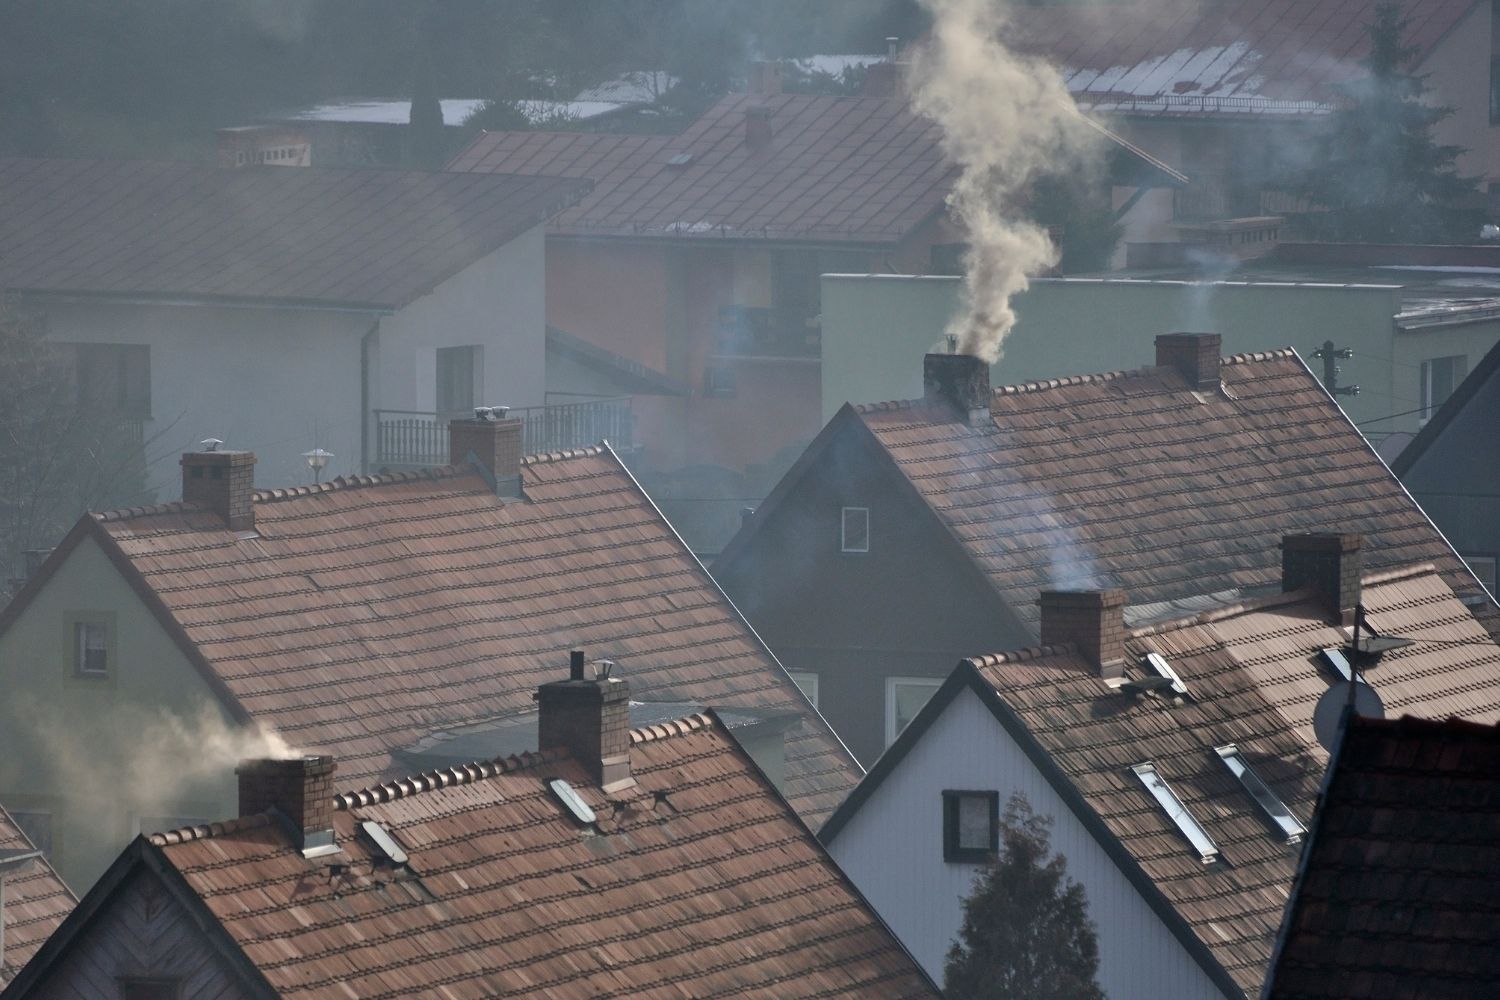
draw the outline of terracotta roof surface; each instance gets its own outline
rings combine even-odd
[[[953,172],[940,153],[938,126],[907,112],[904,101],[854,97],[732,94],[719,101],[677,136],[525,131],[483,133],[449,165],[449,170],[546,173],[595,180],[594,191],[550,222],[549,231],[557,234],[828,241],[893,245],[942,210]],[[765,149],[753,149],[745,143],[745,115],[755,106],[769,109],[773,138]]]
[[[0,952],[0,988],[10,981],[72,910],[76,902],[75,897],[44,858],[25,863],[25,869],[11,873],[3,863],[4,852],[30,851],[35,848],[4,808],[0,805],[0,878],[4,882],[0,932],[3,948]]]
[[[796,711],[804,716],[788,735],[787,798],[810,823],[826,815],[858,778],[858,767],[611,452],[592,450],[526,459],[521,467],[525,501],[503,501],[471,465],[257,493],[253,538],[227,530],[217,515],[180,504],[96,516],[96,526],[162,603],[216,682],[247,712],[295,745],[335,753],[343,780],[365,782],[393,772],[393,753],[434,731],[531,710],[535,688],[555,672],[571,647],[615,660],[641,700]]]
[[[1454,720],[1444,722],[1405,718],[1393,721],[1354,720],[1345,733],[1289,917],[1269,996],[1275,1000],[1383,1000],[1410,997],[1449,1000],[1500,995],[1500,920],[1495,919],[1500,885],[1500,729]]]
[[[857,414],[962,544],[1012,609],[1029,622],[1037,620],[1036,594],[1043,589],[1120,587],[1135,605],[1280,583],[1280,537],[1303,530],[1363,533],[1367,570],[1432,561],[1458,596],[1474,601],[1487,622],[1495,617],[1494,606],[1445,541],[1291,350],[1226,358],[1221,368],[1222,392],[1193,391],[1176,369],[1167,366],[995,388],[990,402],[994,426],[973,429],[942,406],[894,402],[860,407]]]
[[[351,867],[339,875],[314,876],[280,824],[263,816],[150,838],[280,996],[437,997],[545,996],[562,1000],[608,996],[655,998],[743,996],[936,998],[920,971],[735,743],[711,717],[699,716],[632,733],[634,788],[603,795],[574,761],[556,752],[441,772],[339,797],[334,829]],[[356,826],[364,820],[379,823],[410,856],[406,866],[384,865]],[[591,829],[575,821],[544,784],[555,777],[569,782],[599,818]]]
[[[60,293],[256,299],[397,308],[418,297],[577,199],[588,185],[555,177],[485,176],[394,171],[272,167],[222,168],[188,163],[0,158],[0,289]]]
[[[1234,743],[1247,763],[1304,826],[1309,824],[1329,755],[1317,741],[1312,726],[1314,707],[1338,680],[1318,651],[1348,644],[1347,630],[1330,625],[1318,601],[1296,592],[1127,634],[1127,676],[1147,675],[1138,662],[1147,651],[1163,655],[1189,691],[1185,700],[1113,691],[1071,647],[979,658],[971,661],[1222,966],[1253,997],[1268,972],[1274,941],[1296,873],[1300,849],[1260,809],[1214,749]],[[1390,712],[1500,721],[1500,650],[1428,565],[1367,577],[1363,597],[1371,625],[1380,633],[1416,639],[1415,645],[1386,654],[1365,674]],[[1220,861],[1208,865],[1130,768],[1149,760],[1217,845]]]
[[[1021,50],[1044,55],[1057,65],[1080,106],[1095,110],[1150,115],[1205,115],[1303,114],[1324,111],[1337,99],[1337,85],[1365,74],[1359,62],[1369,51],[1368,27],[1378,0],[1224,0],[1208,4],[1199,0],[1125,0],[1103,4],[1015,4],[1009,41]],[[1417,48],[1418,66],[1476,5],[1475,0],[1405,0],[1400,8],[1412,20],[1404,41]]]

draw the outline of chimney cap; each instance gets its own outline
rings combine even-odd
[[[205,452],[214,452],[218,451],[220,446],[225,442],[221,439],[211,437],[199,442]]]

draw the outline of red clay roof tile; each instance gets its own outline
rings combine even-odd
[[[3,942],[3,950],[0,954],[0,988],[4,987],[30,959],[75,906],[76,898],[44,858],[29,862],[24,873],[14,874],[0,869],[0,878],[4,879],[4,907],[1,915],[0,938]],[[36,849],[0,804],[0,851],[30,851]]]

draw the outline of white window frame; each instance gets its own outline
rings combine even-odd
[[[1468,362],[1467,355],[1449,355],[1423,360],[1420,364],[1420,375],[1419,394],[1420,406],[1419,425],[1425,425],[1447,400],[1446,395],[1442,401],[1433,401],[1433,382],[1434,366],[1440,362],[1448,362],[1451,368],[1458,369],[1450,372],[1451,383],[1449,395],[1457,389],[1468,375]]]
[[[886,678],[885,689],[885,722],[886,746],[890,746],[901,733],[897,728],[896,703],[896,691],[899,686],[921,686],[929,689],[928,701],[943,684],[943,679],[927,677],[892,676]],[[924,700],[923,707],[927,704]]]
[[[788,671],[789,676],[807,698],[815,709],[819,707],[819,676],[816,672],[796,671]]]
[[[847,553],[868,553],[870,549],[870,520],[868,507],[844,506],[841,509],[841,551]],[[863,515],[864,523],[864,542],[863,547],[851,547],[848,529],[850,515],[857,512]]]

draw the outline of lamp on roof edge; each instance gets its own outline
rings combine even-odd
[[[315,484],[319,483],[321,473],[330,459],[334,457],[333,453],[326,451],[320,447],[303,453],[302,457],[313,471]]]

